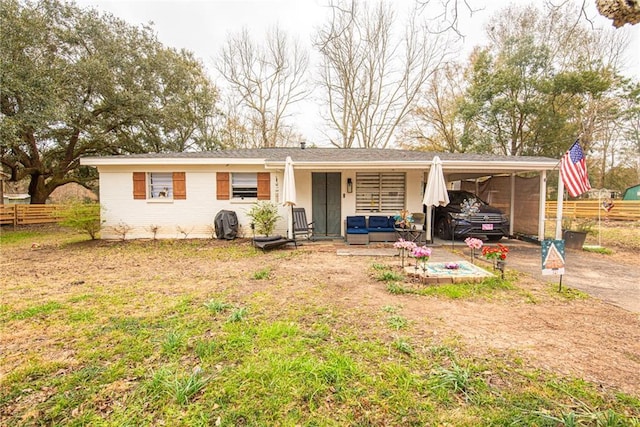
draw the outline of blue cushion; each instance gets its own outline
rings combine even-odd
[[[389,224],[394,224],[395,221],[393,219],[390,223],[389,217],[385,216],[370,216],[369,221],[368,230],[371,232],[394,232],[394,226]]]
[[[347,216],[346,221],[346,228],[349,229],[365,229],[366,231],[366,220],[364,216]]]
[[[389,224],[388,217],[384,216],[370,216],[369,219],[368,229],[386,228],[389,227],[388,222]]]
[[[397,227],[395,218],[393,217],[395,216],[391,216],[389,217],[388,218],[388,227],[392,228],[393,229]]]
[[[365,228],[347,228],[347,234],[367,234],[370,232]]]

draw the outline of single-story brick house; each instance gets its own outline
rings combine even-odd
[[[427,152],[389,149],[267,148],[211,151],[110,156],[81,158],[81,164],[96,167],[99,173],[100,193],[104,224],[101,236],[108,239],[119,237],[112,227],[125,223],[130,229],[126,238],[152,238],[151,226],[157,226],[157,238],[181,238],[186,231],[189,237],[200,238],[211,237],[215,215],[221,210],[235,211],[245,236],[250,237],[250,221],[245,214],[256,201],[269,200],[279,204],[286,156],[293,159],[298,208],[305,208],[309,221],[315,221],[315,237],[334,238],[344,236],[344,219],[351,215],[394,215],[404,208],[412,212],[423,212],[423,191],[432,158],[437,154],[441,159],[446,181],[452,184],[458,181],[500,175],[508,183],[499,190],[489,190],[496,196],[492,203],[502,200],[501,208],[511,217],[512,234],[519,231],[518,216],[534,214],[535,226],[528,234],[544,238],[544,203],[546,191],[546,174],[557,167],[558,160],[544,157],[513,157],[489,155]],[[534,175],[535,193],[520,191],[516,174]],[[282,218],[276,231],[281,234],[287,234],[286,207],[282,206]],[[518,209],[523,202],[529,203],[525,208]]]

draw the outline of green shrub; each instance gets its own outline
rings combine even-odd
[[[255,228],[255,231],[259,234],[267,236],[271,235],[280,216],[278,213],[278,208],[275,203],[263,201],[262,202],[258,202],[251,207],[247,214],[252,219],[252,223]]]
[[[103,222],[100,218],[100,205],[92,203],[73,203],[67,207],[61,212],[62,220],[60,224],[88,234],[92,240],[96,239],[99,231]]]

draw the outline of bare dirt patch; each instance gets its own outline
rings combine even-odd
[[[371,268],[373,263],[389,264],[399,268],[399,258],[335,255],[341,244],[317,244],[256,254],[250,257],[236,257],[232,254],[239,248],[247,249],[249,241],[221,242],[76,242],[63,246],[45,242],[35,249],[26,244],[3,252],[2,303],[15,311],[52,301],[64,302],[90,294],[120,293],[129,300],[130,313],[143,315],[163,309],[154,305],[154,295],[188,296],[203,302],[215,294],[225,294],[227,301],[252,303],[274,317],[303,305],[325,307],[329,313],[336,314],[336,321],[357,324],[364,334],[390,340],[389,331],[380,326],[383,307],[395,306],[401,315],[410,320],[410,328],[402,333],[418,345],[427,346],[454,339],[471,355],[488,358],[504,354],[521,361],[525,368],[582,378],[607,388],[640,396],[640,317],[592,298],[573,299],[558,295],[553,286],[526,276],[519,277],[515,290],[502,291],[492,297],[457,300],[415,295],[391,295],[384,284],[374,279]],[[2,328],[0,343],[6,354],[0,370],[0,377],[9,374],[20,362],[20,357],[38,345],[51,361],[72,359],[71,345],[59,337],[73,336],[71,331],[52,331],[36,337],[25,324],[12,331]],[[167,259],[166,252],[171,245],[182,245],[183,257]],[[256,281],[252,276],[257,270],[269,270],[269,279]],[[108,306],[102,311],[93,316],[108,316]]]

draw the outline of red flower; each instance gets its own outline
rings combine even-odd
[[[496,247],[484,246],[482,249],[482,255],[489,259],[497,259],[506,260],[509,249],[505,246],[498,243]]]

